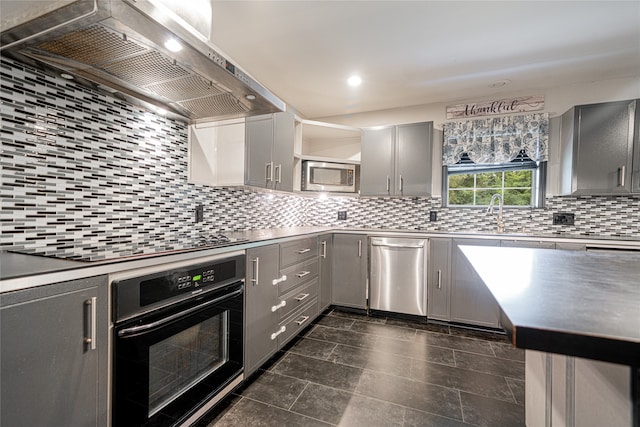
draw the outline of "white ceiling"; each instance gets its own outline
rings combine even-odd
[[[221,1],[213,0],[212,42],[254,77],[304,116],[311,119],[418,105],[490,98],[502,93],[527,92],[532,96],[547,88],[617,78],[640,76],[640,1],[270,1]],[[364,81],[358,88],[347,87],[346,80],[353,73],[359,73]],[[506,79],[512,81],[499,89],[488,85]]]

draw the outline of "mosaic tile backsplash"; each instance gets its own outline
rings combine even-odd
[[[18,63],[3,59],[1,63],[1,186],[0,248],[68,258],[101,259],[182,248],[204,234],[306,225],[451,231],[494,231],[496,222],[479,209],[441,209],[439,198],[387,199],[346,197],[313,198],[287,194],[267,194],[240,188],[215,188],[187,183],[187,128],[184,123],[159,116],[110,97],[102,95],[63,79],[52,77]],[[548,198],[545,209],[506,209],[505,220],[507,232],[558,233],[569,235],[616,236],[640,239],[640,197],[614,197]],[[553,212],[575,213],[575,225],[571,227],[552,226]],[[195,205],[204,205],[204,222],[195,223]],[[347,211],[347,221],[337,221],[337,211]],[[438,211],[438,222],[429,222],[429,211]]]

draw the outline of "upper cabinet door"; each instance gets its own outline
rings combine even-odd
[[[294,114],[284,112],[246,118],[246,153],[245,184],[251,186],[288,191],[293,191],[293,164],[294,142]]]
[[[571,171],[563,170],[561,187],[563,194],[593,195],[627,194],[632,192],[633,159],[636,102],[635,100],[576,106],[563,115],[563,129],[562,152],[564,157],[562,163],[563,168],[571,167]]]
[[[388,196],[393,194],[394,182],[394,150],[395,127],[390,127],[377,130],[366,129],[363,131],[361,145],[362,149],[361,156],[360,185],[360,194],[367,196]]]
[[[250,186],[262,187],[265,188],[271,185],[274,173],[271,158],[271,153],[273,142],[274,134],[273,130],[274,122],[271,114],[247,118],[246,123],[246,134],[245,183]]]
[[[431,122],[426,123],[420,123],[397,126],[396,143],[395,193],[396,195],[419,196],[427,196],[431,194],[432,178],[432,140],[433,126]]]
[[[294,135],[295,131],[294,116],[290,113],[274,113],[274,136],[271,157],[273,164],[273,179],[271,188],[286,191],[293,191],[293,175],[294,153]]]

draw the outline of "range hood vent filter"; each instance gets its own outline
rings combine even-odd
[[[76,75],[80,83],[89,83],[92,88],[122,97],[146,107],[161,106],[174,114],[191,119],[208,118],[227,119],[283,111],[287,108],[283,102],[224,58],[208,44],[190,37],[173,22],[160,23],[150,17],[158,14],[151,2],[135,4],[127,0],[96,0],[97,12],[76,22],[72,6],[30,21],[2,33],[2,45],[6,45],[5,40],[19,40],[2,49],[2,53],[28,63],[40,64],[45,70],[57,70]],[[164,41],[170,34],[184,43],[181,52],[170,52],[164,48]],[[58,26],[61,21],[69,24]]]

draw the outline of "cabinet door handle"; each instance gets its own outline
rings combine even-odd
[[[308,248],[303,249],[297,250],[296,249],[296,253],[299,254],[303,254],[308,252],[312,249]]]
[[[277,164],[279,165],[275,166],[276,174],[276,183],[281,183],[282,173],[282,166],[281,164]]]
[[[439,270],[437,271],[437,275],[438,289],[441,289],[442,286],[441,285],[442,272],[443,271]]]
[[[286,306],[286,300],[282,300],[279,304],[272,306],[271,310],[272,312],[276,312],[277,310]]]
[[[89,337],[85,337],[84,340],[85,344],[89,345],[91,350],[96,350],[96,333],[97,311],[97,297],[93,297],[85,301],[85,305],[88,307],[89,311],[89,328],[88,326]]]
[[[399,177],[399,190],[401,194],[403,191],[404,184],[403,177],[401,174]]]
[[[302,294],[299,296],[294,299],[299,302],[304,300],[305,299],[311,295],[307,293],[306,294]]]
[[[323,241],[321,242],[322,246],[322,250],[321,257],[324,259],[328,258],[327,257],[327,241]]]
[[[358,257],[362,257],[362,242],[360,239],[358,242]]]
[[[311,316],[302,316],[300,320],[297,320],[294,322],[300,326],[307,321],[310,317]]]
[[[251,280],[252,284],[255,286],[259,285],[259,257],[257,257],[251,261],[254,265],[254,272],[253,277]]]
[[[310,274],[312,272],[308,271],[302,271],[298,273],[295,275],[299,278],[305,277],[306,276]]]
[[[275,340],[277,337],[279,335],[285,332],[286,330],[286,326],[282,326],[277,332],[271,334],[271,340]]]
[[[267,182],[272,181],[273,181],[273,162],[268,162],[267,164],[266,162],[265,172],[266,176],[265,177]]]
[[[624,165],[623,165],[619,168],[618,169],[618,186],[620,187],[624,187],[625,185],[626,166]]]
[[[390,178],[388,175],[386,178],[386,189],[387,193],[390,193]]]

